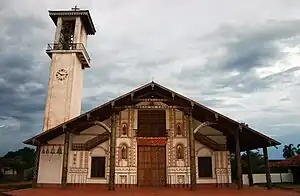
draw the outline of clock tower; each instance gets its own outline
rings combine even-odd
[[[92,20],[88,10],[81,10],[76,6],[70,10],[49,11],[49,15],[56,26],[56,30],[54,40],[54,42],[48,45],[46,52],[51,59],[50,76],[48,85],[48,89],[44,119],[44,125],[43,130],[45,131],[54,127],[70,119],[80,115],[81,109],[81,104],[83,80],[83,70],[90,67],[90,58],[86,49],[87,39],[87,35],[94,35],[96,31]]]

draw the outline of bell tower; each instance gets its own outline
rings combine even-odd
[[[50,73],[44,118],[44,125],[43,129],[44,131],[52,128],[70,119],[80,115],[81,109],[81,104],[83,80],[83,70],[86,68],[90,68],[90,58],[86,50],[87,38],[88,35],[94,35],[96,31],[90,14],[88,10],[81,10],[76,6],[70,10],[63,10],[49,11],[49,15],[56,26],[54,42],[48,45],[46,52],[51,59]]]

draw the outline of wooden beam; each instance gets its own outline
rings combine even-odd
[[[263,150],[264,158],[264,162],[266,171],[266,175],[267,189],[272,189],[272,185],[270,171],[269,163],[268,158],[268,154],[267,147],[264,147]]]
[[[62,175],[61,180],[62,186],[63,188],[67,186],[67,181],[68,165],[69,148],[70,133],[67,131],[65,134],[64,143],[63,158],[62,171]]]
[[[33,176],[32,186],[33,188],[37,188],[38,170],[39,172],[39,164],[41,149],[41,145],[38,145],[36,148],[35,166]]]
[[[240,129],[237,129],[235,133],[235,140],[236,144],[235,145],[236,148],[235,149],[236,165],[237,179],[237,188],[240,189],[242,188],[242,169],[241,165],[240,144],[240,140],[239,135]]]
[[[116,114],[114,111],[111,117],[111,126],[110,143],[110,165],[109,184],[109,189],[110,191],[115,190],[115,161],[116,143]]]
[[[191,185],[191,190],[195,191],[196,187],[196,172],[195,155],[195,142],[194,137],[193,120],[192,113],[190,110],[189,119],[189,135],[190,153],[190,167]]]
[[[254,185],[253,182],[253,174],[252,170],[251,157],[250,155],[251,151],[249,150],[247,150],[247,154],[248,168],[248,172],[249,186],[253,186]]]

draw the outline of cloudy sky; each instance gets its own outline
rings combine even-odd
[[[300,84],[299,80],[300,70],[300,21],[300,0],[257,0],[249,1],[229,0],[222,4],[220,0],[191,0],[187,1],[173,0],[135,0],[121,1],[117,0],[69,1],[9,0],[11,1],[0,1],[0,115],[0,155],[23,146],[22,141],[40,132],[42,127],[45,98],[49,72],[50,60],[45,53],[46,44],[53,41],[55,27],[48,15],[48,9],[69,9],[76,4],[82,9],[89,9],[97,29],[96,36],[89,36],[87,48],[92,59],[92,69],[85,70],[82,111],[86,111],[94,107],[152,80],[172,89],[237,120],[245,122],[254,128],[285,143],[300,143],[300,107],[297,100],[300,100]],[[281,149],[271,148],[270,153],[271,158],[281,158]]]

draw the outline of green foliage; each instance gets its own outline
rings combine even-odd
[[[16,171],[19,178],[23,178],[23,174],[24,170],[35,167],[34,166],[35,160],[35,150],[31,148],[25,147],[22,149],[20,149],[16,151],[11,151],[4,155],[4,157],[0,158],[0,169],[3,168],[10,168],[14,171]]]
[[[250,155],[251,160],[252,172],[255,173],[263,173],[265,172],[264,165],[264,159],[262,154],[257,150],[258,151],[250,151],[249,155]],[[242,153],[241,156],[241,160],[242,172],[243,174],[247,174],[248,172],[248,160],[247,155],[246,153]],[[235,180],[236,178],[236,161],[235,156],[233,153],[231,156],[231,161],[232,179]]]
[[[33,167],[24,171],[24,180],[27,181],[31,181],[33,178],[34,169],[36,168]]]
[[[252,172],[255,173],[264,173],[264,159],[262,154],[257,150],[258,151],[250,151],[249,153],[251,160]],[[248,173],[248,161],[247,154],[245,153],[243,153],[241,157],[242,169],[243,173]]]
[[[296,145],[298,146],[296,147],[292,144],[288,144],[290,145],[285,145],[283,149],[283,157],[286,159],[294,156],[298,154],[300,154],[300,144]]]

